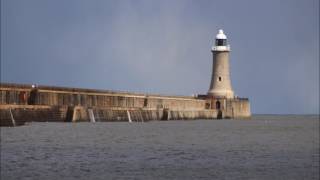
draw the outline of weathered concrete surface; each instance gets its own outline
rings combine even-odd
[[[226,112],[226,116],[234,118],[249,118],[251,117],[251,113],[250,104],[248,99],[228,99],[227,102],[230,108],[228,108]]]
[[[23,105],[0,105],[0,126],[16,126],[26,124],[24,123],[33,121],[42,122],[64,122],[66,118],[66,108],[64,107],[52,106],[45,106]]]
[[[102,122],[121,121],[130,122],[130,118],[132,122],[144,122],[154,120],[177,120],[198,119],[217,119],[217,111],[213,110],[191,111],[185,111],[179,110],[173,111],[166,109],[135,109],[113,108],[91,108],[95,122]],[[73,113],[73,117],[67,121],[77,122],[86,121],[90,121],[89,110],[84,107],[79,107],[74,107]]]
[[[48,106],[26,105],[1,105],[0,108],[1,115],[0,122],[0,126],[9,126],[22,125],[28,122],[36,121],[37,122],[90,122],[89,113],[89,108],[81,106],[69,107],[54,107]],[[217,110],[188,111],[176,110],[174,111],[166,109],[136,109],[114,108],[91,108],[95,122],[105,122],[120,121],[129,122],[129,118],[128,113],[130,114],[130,118],[132,122],[145,122],[153,120],[176,120],[199,119],[217,119]],[[10,115],[10,111],[12,111],[12,114],[15,120],[15,124],[14,124]]]

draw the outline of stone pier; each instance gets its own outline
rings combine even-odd
[[[153,94],[148,94],[121,92],[102,90],[71,88],[62,87],[42,86],[32,87],[31,85],[19,84],[8,84],[2,83],[0,87],[0,126],[7,126],[21,125],[27,122],[37,121],[38,122],[90,122],[90,119],[94,118],[95,122],[104,122],[123,121],[127,122],[131,119],[132,122],[145,122],[153,120],[178,120],[201,119],[217,119],[220,112],[222,118],[250,117],[250,109],[248,100],[244,99],[213,99],[184,96],[165,96]],[[221,104],[218,110],[215,105],[218,100]],[[130,116],[129,120],[128,112]]]

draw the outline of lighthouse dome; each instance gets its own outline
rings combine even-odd
[[[227,37],[224,33],[222,29],[221,28],[218,32],[217,36],[216,34],[216,39],[227,39]]]

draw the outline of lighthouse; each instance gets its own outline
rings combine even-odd
[[[211,82],[210,87],[208,92],[208,96],[212,97],[221,98],[228,98],[226,99],[234,98],[234,92],[233,92],[231,83],[230,74],[229,57],[230,47],[227,41],[227,37],[224,33],[222,29],[220,29],[217,34],[215,39],[215,43],[212,47],[211,51],[213,56],[213,60],[212,71]]]

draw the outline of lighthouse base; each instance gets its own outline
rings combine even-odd
[[[222,97],[224,98],[212,96],[204,96],[206,97],[201,97],[206,100],[206,108],[208,109],[212,109],[216,110],[218,119],[219,118],[235,118],[233,119],[242,118],[247,118],[251,117],[250,103],[248,98],[228,98]]]

